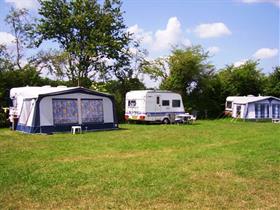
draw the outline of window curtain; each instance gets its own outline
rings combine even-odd
[[[53,102],[53,117],[54,123],[55,125],[64,124],[69,124],[78,123],[78,106],[77,99],[53,99],[52,104]]]
[[[103,104],[103,100],[101,99],[82,99],[81,102],[82,121],[84,123],[103,123],[104,121]]]

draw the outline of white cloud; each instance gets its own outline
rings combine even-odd
[[[138,26],[137,24],[130,27],[128,30],[131,33],[133,33],[135,38],[141,41],[142,45],[143,44],[150,49],[148,50],[157,51],[166,50],[171,48],[171,46],[175,45],[179,45],[190,46],[191,44],[190,40],[186,38],[181,27],[181,24],[177,17],[171,17],[168,21],[165,29],[162,30],[160,29],[155,32],[151,32],[151,31],[148,32]]]
[[[243,59],[239,61],[238,61],[233,64],[235,66],[233,67],[238,67],[245,64],[248,60],[249,59]]]
[[[215,54],[219,52],[220,50],[220,48],[216,46],[212,46],[212,47],[207,48],[207,51],[211,54]]]
[[[270,3],[276,6],[280,7],[280,1],[278,0],[240,0],[241,2],[249,4],[254,3]]]
[[[12,45],[15,41],[15,37],[11,34],[6,32],[0,32],[0,44],[6,45],[8,46]]]
[[[265,59],[275,57],[278,53],[278,49],[274,48],[262,48],[258,50],[254,53],[253,57],[257,59]]]
[[[154,46],[153,46],[155,50],[162,50],[170,48],[173,45],[182,45],[180,44],[187,45],[187,46],[191,44],[189,40],[188,39],[184,37],[181,27],[181,24],[177,17],[171,17],[169,19],[165,29],[163,30],[158,30],[155,34],[155,39]]]
[[[128,31],[133,34],[133,36],[138,40],[142,42],[140,43],[147,44],[151,44],[153,42],[152,33],[153,32],[146,32],[136,24],[128,28]]]
[[[16,8],[20,9],[24,8],[29,9],[33,9],[38,7],[38,3],[37,0],[5,0],[6,4],[7,3],[13,4]]]
[[[231,33],[231,32],[227,26],[224,23],[220,22],[216,22],[218,23],[214,23],[202,24],[198,25],[194,30],[195,33],[201,38],[206,38],[219,37],[232,34]]]

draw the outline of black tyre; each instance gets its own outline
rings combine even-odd
[[[170,124],[170,120],[168,118],[164,118],[162,121],[163,124]]]

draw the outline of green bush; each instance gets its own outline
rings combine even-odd
[[[8,117],[8,113],[9,112],[5,113],[2,108],[0,111],[0,127],[8,127],[9,125]]]

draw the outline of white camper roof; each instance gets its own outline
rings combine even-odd
[[[227,97],[226,101],[232,101],[234,103],[240,104],[244,104],[260,101],[265,100],[271,98],[278,100],[280,100],[280,99],[272,96],[252,96],[248,95],[250,96],[231,96]]]
[[[24,87],[12,88],[10,91],[10,98],[14,98],[20,96],[24,98],[38,98],[39,95],[42,94],[54,93],[55,92],[67,90],[74,89],[75,87],[58,86],[56,87],[46,86],[38,87],[35,86],[31,87],[28,86]]]
[[[140,98],[144,97],[145,96],[149,93],[160,93],[158,94],[163,93],[176,94],[178,94],[167,90],[133,90],[135,91],[131,91],[127,92],[126,96],[129,97],[134,96],[132,97],[136,97],[136,96]]]

